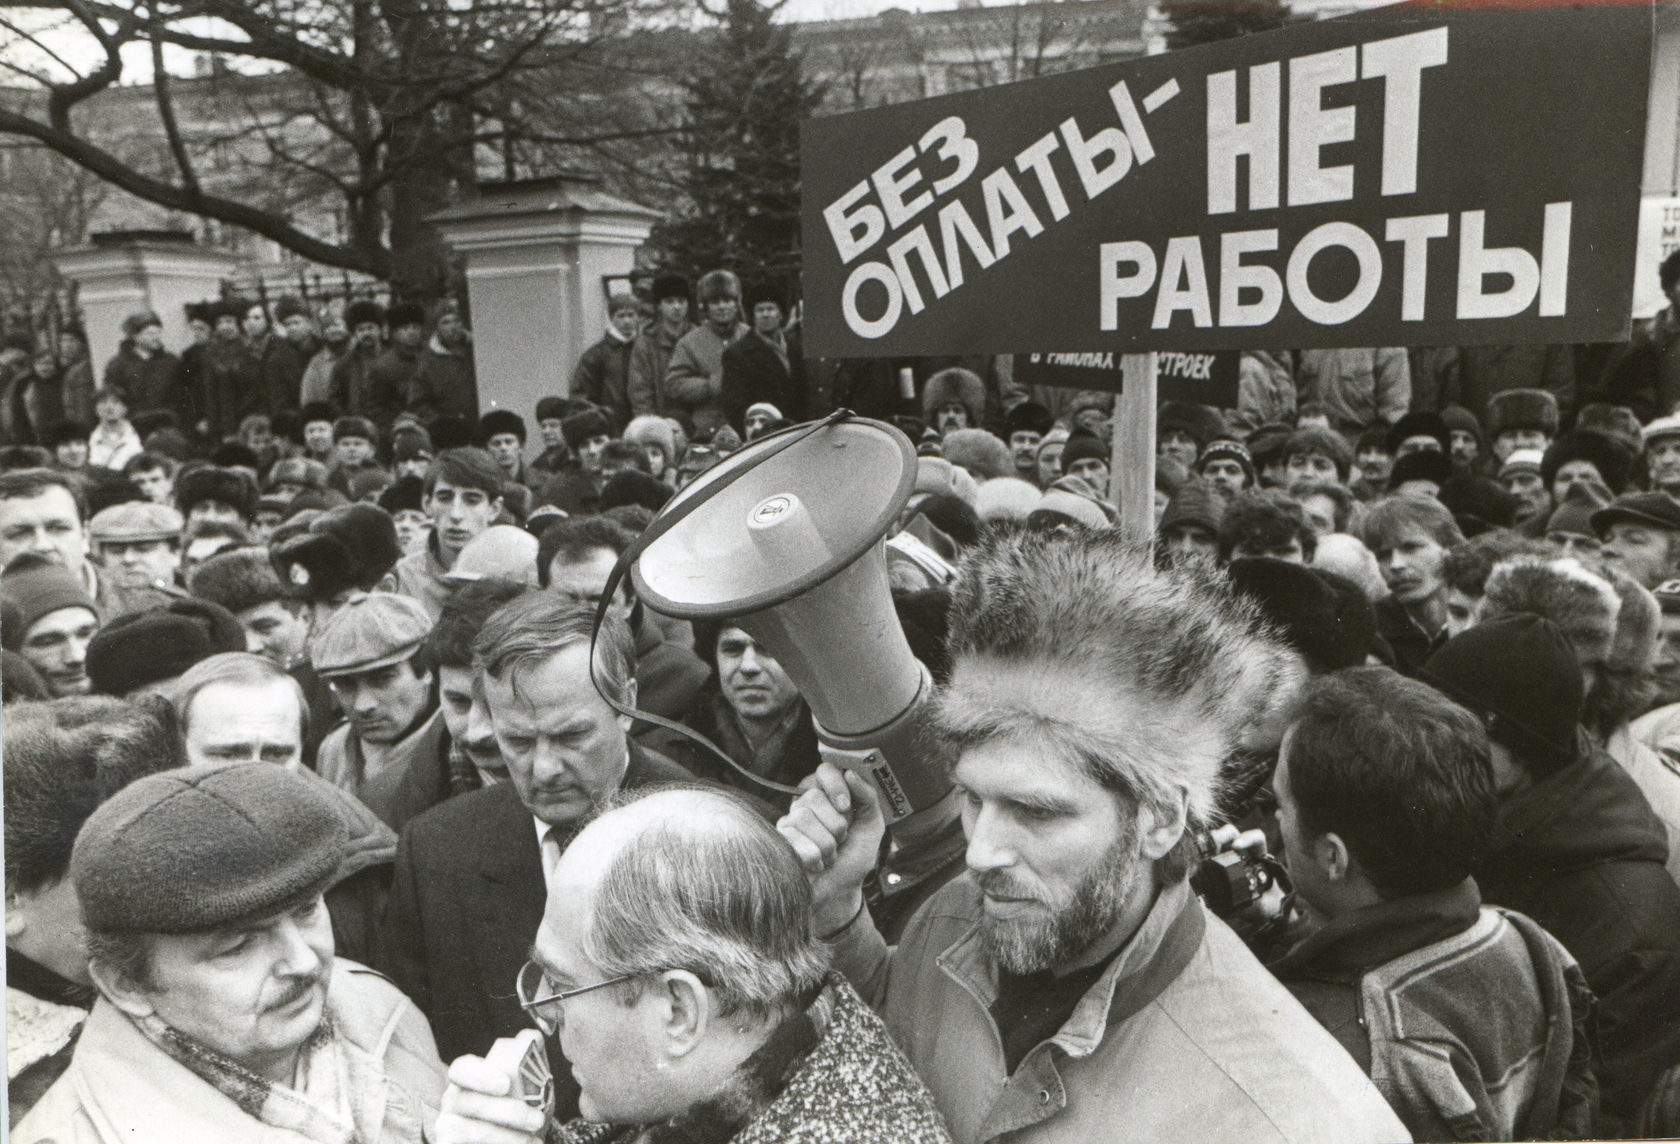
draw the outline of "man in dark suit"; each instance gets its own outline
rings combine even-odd
[[[720,402],[725,419],[747,440],[754,438],[745,425],[746,410],[757,404],[770,404],[787,420],[799,422],[815,414],[807,401],[805,372],[798,335],[782,329],[785,314],[783,287],[773,283],[759,283],[749,286],[744,299],[752,329],[731,343],[723,352]]]
[[[515,982],[544,911],[547,872],[595,804],[617,790],[692,779],[675,763],[628,740],[629,718],[616,713],[595,690],[588,673],[593,609],[547,592],[526,594],[505,605],[485,623],[474,643],[475,668],[510,780],[454,798],[414,818],[400,835],[392,890],[380,935],[377,963],[429,1018],[443,1059],[486,1052],[497,1039],[529,1026],[516,997]],[[632,707],[636,698],[633,644],[624,621],[610,615],[602,624],[595,650],[596,675],[618,703]],[[553,1045],[557,1075],[567,1076]]]

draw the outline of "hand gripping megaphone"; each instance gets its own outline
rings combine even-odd
[[[686,619],[730,619],[778,660],[813,712],[822,755],[841,766],[867,771],[882,795],[883,811],[894,821],[939,802],[950,790],[948,771],[935,738],[924,734],[933,684],[928,669],[913,656],[891,601],[884,543],[915,488],[916,456],[908,439],[891,426],[842,411],[823,420],[761,438],[705,472],[661,511],[631,572],[639,600],[662,615]]]

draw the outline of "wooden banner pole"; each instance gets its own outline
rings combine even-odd
[[[1116,399],[1111,429],[1111,488],[1119,513],[1120,527],[1131,537],[1142,542],[1150,541],[1154,530],[1154,491],[1156,455],[1157,355],[1152,353],[1124,354],[1122,361],[1123,389]]]

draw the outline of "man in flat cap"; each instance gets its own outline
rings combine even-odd
[[[321,626],[311,641],[311,658],[317,674],[329,684],[347,721],[326,735],[317,754],[316,770],[325,778],[359,797],[383,819],[390,822],[391,800],[410,767],[447,769],[447,739],[436,701],[435,672],[424,645],[433,625],[432,617],[418,601],[399,594],[377,593],[353,597]]]
[[[109,506],[94,515],[88,527],[92,543],[123,612],[141,611],[185,594],[175,584],[184,518],[173,506],[145,501],[131,501]]]
[[[1608,506],[1593,513],[1590,524],[1603,543],[1603,555],[1649,590],[1680,574],[1680,503],[1662,493],[1636,493],[1619,497]]]
[[[182,1142],[280,1138],[319,1141],[419,1142],[434,1122],[445,1079],[432,1037],[420,1012],[386,979],[352,962],[337,959],[323,891],[340,865],[344,839],[343,821],[322,792],[280,766],[189,767],[146,777],[123,788],[88,817],[72,853],[70,871],[87,931],[90,975],[99,991],[67,1070],[12,1133],[14,1141]]]

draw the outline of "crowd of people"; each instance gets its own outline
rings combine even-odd
[[[195,343],[174,355],[154,314],[136,313],[104,374],[11,340],[0,360],[0,605],[10,1130],[20,1142],[272,1139],[603,1144],[1163,1139],[1362,1141],[1657,1137],[1680,1132],[1680,379],[1670,348],[1680,305],[1680,254],[1661,268],[1675,304],[1623,345],[1245,352],[1234,406],[1160,405],[1153,537],[1120,520],[1111,493],[1113,394],[1019,385],[1008,358],[807,361],[786,284],[664,274],[609,302],[609,326],[529,412],[483,399],[460,309],[228,301],[189,310]],[[884,539],[892,602],[911,648],[933,677],[929,758],[950,759],[946,797],[890,823],[868,781],[825,754],[808,695],[742,625],[661,616],[613,575],[622,555],[687,484],[752,441],[842,407],[892,423],[916,448],[915,492]]]

